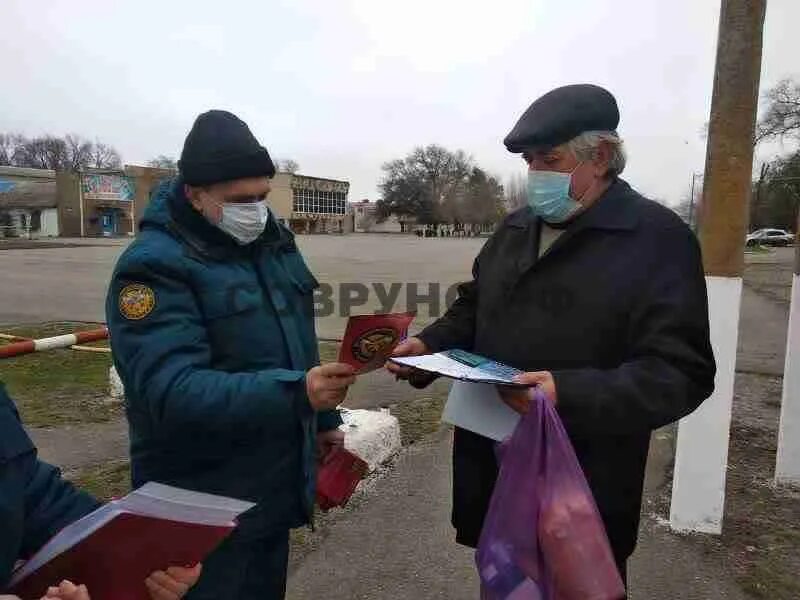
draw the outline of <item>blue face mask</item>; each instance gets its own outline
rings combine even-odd
[[[552,223],[563,223],[578,212],[581,208],[581,204],[569,196],[572,173],[565,173],[543,170],[530,170],[528,174],[528,203],[536,215],[540,217],[545,221]]]

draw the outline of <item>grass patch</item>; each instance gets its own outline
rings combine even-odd
[[[331,342],[319,342],[318,346],[320,355],[320,362],[323,364],[331,362],[335,362],[338,360],[339,348],[339,343]]]
[[[87,467],[79,470],[67,477],[78,487],[102,501],[108,501],[116,497],[122,497],[130,491],[130,463],[126,460]]]
[[[415,443],[426,436],[435,433],[442,426],[441,419],[442,412],[449,392],[449,386],[446,380],[440,379],[426,389],[416,394],[414,398],[390,406],[391,414],[398,418],[401,431],[401,438],[403,446]]]
[[[59,426],[68,424],[105,422],[122,415],[122,407],[105,402],[108,383],[108,370],[111,364],[111,354],[84,352],[68,349],[61,349],[24,355],[0,361],[0,378],[6,385],[9,393],[15,400],[26,425],[33,427]],[[74,323],[51,323],[49,324],[3,327],[3,333],[29,338],[48,337],[72,332],[98,328],[98,324]],[[13,341],[0,339],[0,346]],[[108,343],[102,342],[93,345],[102,347]]]
[[[774,251],[767,246],[759,245],[753,246],[745,246],[745,253],[760,254],[768,254]]]

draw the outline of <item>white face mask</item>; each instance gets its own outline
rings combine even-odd
[[[237,203],[222,203],[222,215],[217,227],[232,237],[242,246],[253,242],[263,233],[269,218],[270,210],[266,200],[260,200],[255,202]]]

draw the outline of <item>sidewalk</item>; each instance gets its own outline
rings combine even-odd
[[[324,598],[329,600],[438,599],[468,600],[477,598],[477,581],[472,552],[455,544],[449,522],[450,498],[450,431],[445,429],[405,451],[394,470],[376,483],[365,500],[337,517],[316,549],[301,559],[291,563],[288,600]],[[673,454],[673,428],[667,428],[654,434],[647,476],[639,545],[630,562],[630,599],[635,600],[744,600],[749,597],[737,586],[720,547],[672,534],[664,520],[667,515],[664,506],[669,497],[669,475]],[[781,373],[788,310],[748,287],[744,287],[738,361],[739,370],[768,374]],[[764,382],[747,375],[743,392],[747,397],[762,398]],[[753,402],[741,402],[738,411]],[[387,387],[394,382],[379,382]]]
[[[322,544],[298,564],[293,564],[290,573],[288,600],[323,598],[330,600],[439,599],[477,599],[477,580],[472,551],[455,544],[449,523],[450,487],[450,430],[443,429],[422,443],[408,449],[392,472],[376,483],[367,501],[356,510],[342,515],[331,528]],[[631,561],[630,598],[634,600],[745,600],[746,596],[730,580],[716,556],[685,539],[674,535],[652,518],[644,518],[639,546]],[[654,437],[646,490],[648,496],[656,496],[664,483],[664,475],[671,458],[671,435],[664,433]]]

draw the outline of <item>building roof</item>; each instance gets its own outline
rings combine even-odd
[[[29,181],[15,182],[10,186],[6,186],[0,190],[0,209],[20,208],[29,209],[35,209],[56,208],[57,202],[56,182],[54,181]]]
[[[52,170],[20,167],[6,166],[0,166],[0,177],[5,176],[55,180],[56,172]]]
[[[281,174],[285,174],[289,175],[293,178],[305,179],[312,180],[328,182],[333,182],[345,184],[349,185],[349,181],[329,178],[314,176],[307,175],[300,173],[291,173],[287,172],[279,171]]]

